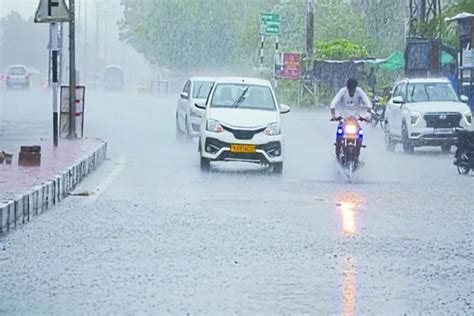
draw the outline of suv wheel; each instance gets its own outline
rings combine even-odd
[[[388,123],[385,123],[385,129],[384,127],[385,133],[385,146],[387,150],[393,152],[395,149],[396,143],[392,138],[390,134],[390,131],[388,127]]]
[[[178,116],[178,114],[176,114],[175,128],[176,130],[176,139],[179,140],[182,138],[183,134],[179,127]]]
[[[402,137],[402,141],[403,149],[405,153],[410,154],[414,153],[414,147],[412,143],[409,138],[408,129],[405,122],[403,122],[402,125],[402,133],[401,131]]]

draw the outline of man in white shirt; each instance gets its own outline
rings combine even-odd
[[[330,106],[332,121],[337,121],[336,108],[340,113],[338,114],[346,118],[351,117],[357,118],[360,116],[364,118],[368,121],[370,120],[370,113],[372,106],[372,104],[366,93],[359,87],[357,80],[351,78],[347,81],[347,85],[338,92],[332,101]],[[336,139],[336,154],[338,161],[339,159],[342,145],[341,144],[342,136],[338,135]],[[361,139],[358,144],[358,151],[362,143]],[[343,126],[342,122],[338,125],[338,130]]]
[[[340,111],[342,116],[346,117],[351,116],[355,117],[362,116],[366,118],[372,107],[372,104],[366,93],[359,87],[357,80],[353,79],[349,79],[347,82],[347,86],[341,89],[334,98],[331,103],[330,107],[332,116],[332,120],[336,120],[336,108]]]

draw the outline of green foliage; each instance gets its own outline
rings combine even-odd
[[[315,59],[330,60],[348,60],[367,57],[368,56],[368,52],[366,48],[351,41],[346,39],[337,39],[327,42],[317,42],[315,45]]]
[[[470,0],[460,0],[455,3],[451,3],[444,7],[442,14],[434,18],[427,22],[414,24],[415,33],[422,37],[428,37],[426,38],[437,37],[441,38],[444,43],[452,47],[459,48],[459,32],[457,23],[453,22],[453,23],[446,22],[445,19],[452,17],[460,13],[465,12],[474,13],[474,1]]]

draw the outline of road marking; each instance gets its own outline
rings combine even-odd
[[[85,206],[90,206],[95,203],[98,198],[105,192],[110,185],[115,179],[123,170],[125,166],[126,162],[125,157],[121,157],[113,163],[115,164],[111,171],[108,174],[95,188],[88,196],[83,198]],[[87,192],[81,185],[82,189],[78,187],[74,192]]]

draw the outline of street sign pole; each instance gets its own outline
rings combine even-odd
[[[261,35],[261,39],[260,56],[260,74],[263,70],[264,60],[264,46],[265,36],[263,35]]]
[[[273,69],[274,84],[274,88],[277,88],[278,86],[278,82],[276,76],[276,71],[275,66],[277,61],[279,49],[279,38],[277,34],[275,44],[275,55]]]
[[[76,128],[76,77],[75,54],[75,0],[69,0],[69,9],[71,17],[71,21],[69,23],[69,91],[69,106],[70,113],[69,135],[68,135],[70,139],[77,139]]]
[[[50,38],[51,54],[52,74],[51,81],[52,85],[53,105],[53,138],[54,146],[57,147],[58,145],[59,134],[58,131],[59,126],[58,113],[58,84],[59,80],[58,61],[58,23],[50,23]]]
[[[58,70],[58,59],[59,51],[58,38],[59,34],[58,23],[71,21],[71,16],[69,11],[65,4],[64,0],[40,0],[34,17],[34,23],[50,23],[49,36],[49,53],[48,82],[52,88],[53,106],[53,137],[54,147],[58,146],[59,133],[58,104],[58,85],[60,70]]]

